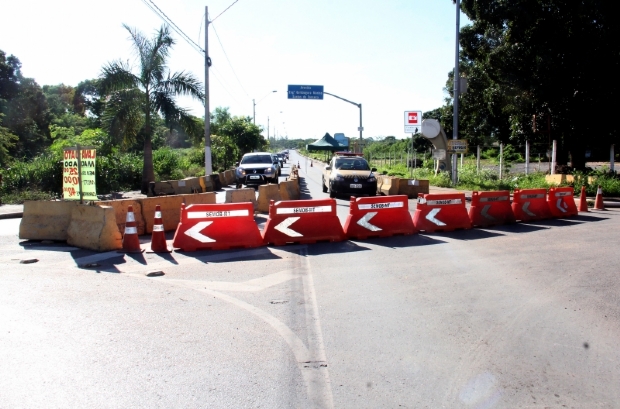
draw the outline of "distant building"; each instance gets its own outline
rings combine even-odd
[[[349,146],[349,141],[347,137],[346,137],[344,133],[335,133],[334,135],[334,139],[340,144],[348,148]]]

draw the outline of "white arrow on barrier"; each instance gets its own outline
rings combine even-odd
[[[438,226],[445,226],[446,224],[439,220],[434,217],[439,213],[441,209],[440,208],[436,208],[434,209],[433,209],[427,214],[426,219],[430,221]]]
[[[282,233],[287,235],[290,237],[303,237],[303,235],[289,228],[293,223],[294,223],[301,218],[299,217],[289,217],[283,221],[276,226],[274,228]]]
[[[563,203],[562,199],[558,199],[556,205],[556,206],[561,212],[566,213],[566,210],[562,207],[561,206],[562,202]]]
[[[186,231],[185,232],[186,235],[202,243],[210,243],[217,241],[205,235],[201,234],[201,231],[213,223],[213,221],[204,221],[198,223],[194,226]]]
[[[525,202],[522,207],[523,212],[524,212],[528,215],[532,217],[536,217],[536,214],[528,210],[530,203],[531,202]]]
[[[377,215],[377,212],[370,212],[366,214],[361,218],[361,219],[357,221],[357,224],[371,231],[381,231],[382,229],[370,223],[370,219]]]
[[[490,211],[491,205],[485,205],[482,210],[481,213],[481,215],[491,221],[495,221],[497,219],[492,216],[488,214],[489,209]]]

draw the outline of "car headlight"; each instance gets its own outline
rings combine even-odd
[[[338,174],[337,173],[334,177],[334,181],[344,181],[344,177],[342,175]]]
[[[246,173],[244,169],[238,168],[237,171],[238,174],[242,176],[246,174],[244,173]]]
[[[265,170],[265,174],[269,174],[274,173],[275,169],[274,171],[274,168],[270,167],[271,168],[266,168]]]
[[[374,176],[370,176],[369,178],[368,176],[367,182],[376,182],[376,178]]]

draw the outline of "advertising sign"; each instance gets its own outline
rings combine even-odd
[[[448,142],[448,151],[451,153],[467,153],[468,146],[467,144],[467,140],[463,139],[450,139],[446,142]]]
[[[96,149],[84,148],[65,148],[64,152],[63,169],[63,200],[98,200],[96,193],[95,176],[96,154]]]

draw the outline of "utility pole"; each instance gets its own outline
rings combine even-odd
[[[360,115],[359,128],[358,128],[360,135],[360,151],[362,148],[363,133],[362,114],[362,105],[360,102],[359,104],[346,99],[330,93],[324,91],[323,94],[326,94],[334,97],[354,105],[358,107],[360,111]]]
[[[255,105],[256,107],[255,99],[252,99],[253,105],[253,124],[255,124]]]
[[[211,61],[209,57],[208,38],[209,25],[208,6],[205,6],[205,175],[211,175],[213,172],[211,149],[210,122],[209,95],[209,68],[211,65]]]
[[[454,80],[453,121],[453,139],[458,139],[458,125],[460,81],[459,66],[459,48],[460,26],[460,0],[456,0],[456,34],[455,57]],[[452,181],[455,185],[458,179],[457,168],[457,158],[456,154],[452,154]]]

